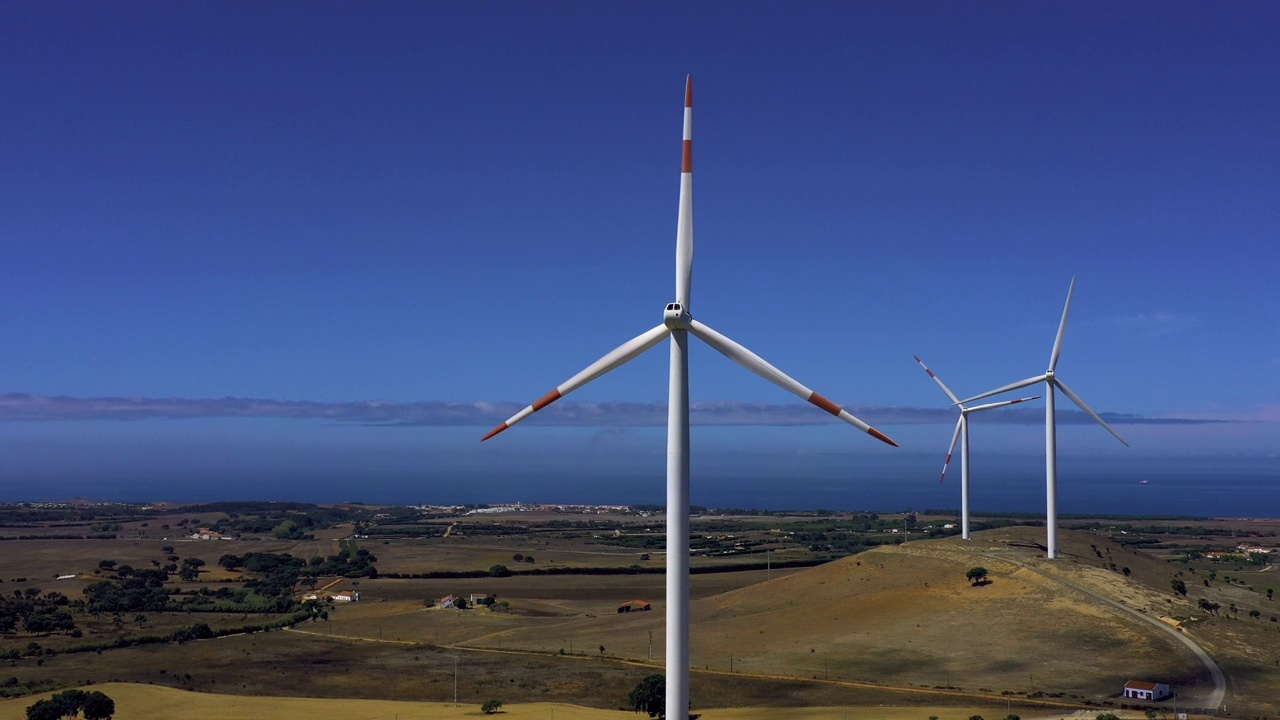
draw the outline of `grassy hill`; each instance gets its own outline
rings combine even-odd
[[[968,542],[954,538],[888,546],[786,577],[698,601],[694,610],[695,660],[712,661],[733,652],[735,669],[872,680],[893,684],[1071,697],[1098,700],[1115,693],[1130,678],[1157,678],[1185,689],[1204,682],[1202,667],[1190,652],[1160,631],[1054,579],[1054,575],[1070,576],[1111,596],[1158,604],[1161,576],[1172,572],[1167,564],[1135,556],[1092,535],[1063,532],[1065,558],[1053,563],[1037,558],[1036,542],[1044,531],[1027,527],[985,532]],[[1102,548],[1103,557],[1122,555],[1131,575],[1100,568],[1090,544]],[[966,580],[965,572],[976,565],[989,570],[988,582],[975,587]],[[1050,573],[1046,575],[1010,561],[1034,564]],[[1165,578],[1163,597],[1172,596]]]
[[[1060,578],[1155,616],[1186,616],[1195,603],[1174,596],[1170,583],[1178,567],[1084,532],[1061,531],[1062,560],[1043,559],[1043,528],[1011,527],[976,534],[972,542],[953,538],[885,546],[845,559],[693,600],[691,662],[695,668],[737,674],[861,682],[913,688],[949,688],[988,695],[1100,702],[1118,693],[1126,679],[1156,679],[1174,684],[1189,702],[1212,688],[1209,675],[1193,654],[1174,638],[1098,598],[1062,583]],[[471,635],[457,640],[466,645],[596,655],[600,645],[608,655],[645,661],[651,630],[654,663],[663,658],[662,581],[654,576],[648,598],[655,601],[653,613],[575,615],[569,605],[555,621],[529,622],[515,618],[478,618]],[[988,583],[974,587],[964,577],[969,568],[981,565],[989,571]]]

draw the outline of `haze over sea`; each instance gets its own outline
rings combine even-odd
[[[0,488],[0,501],[58,500],[79,497],[99,500],[197,502],[228,500],[271,500],[327,503],[353,501],[375,504],[439,504],[531,502],[578,504],[663,504],[666,485],[660,464],[649,462],[589,474],[567,467],[551,472],[536,467],[493,475],[461,467],[367,474],[340,468],[257,475],[207,473],[196,481],[176,482],[154,474],[99,480],[16,480]],[[1161,463],[1109,458],[1104,462],[1079,457],[1059,459],[1059,511],[1064,513],[1147,514],[1234,517],[1280,517],[1280,458],[1183,458]],[[700,471],[694,462],[692,503],[714,508],[805,509],[889,511],[959,508],[960,481],[957,457],[944,483],[919,471],[922,462],[934,466],[934,456],[908,453],[851,471],[845,458],[830,456],[808,457],[789,468],[744,456],[736,466],[722,462]],[[1031,456],[987,456],[983,460],[982,475],[972,478],[971,499],[973,512],[1044,512],[1044,459]]]

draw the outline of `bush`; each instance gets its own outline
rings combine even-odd
[[[502,707],[503,703],[499,700],[490,700],[482,705],[481,709],[484,714],[494,714]]]

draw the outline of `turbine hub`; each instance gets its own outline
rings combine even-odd
[[[681,303],[674,302],[667,305],[664,311],[664,316],[663,321],[666,327],[674,330],[681,329],[686,329],[691,316]]]

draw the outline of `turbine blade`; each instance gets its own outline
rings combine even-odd
[[[690,303],[693,251],[692,170],[692,83],[690,75],[686,80],[683,128],[682,158],[680,182],[676,256],[676,301],[682,304],[687,311]]]
[[[1026,387],[1045,380],[1046,375],[1039,375],[1024,380],[1013,383],[964,399],[959,403],[966,403],[1016,389]]]
[[[1077,395],[1072,391],[1059,379],[1055,377],[1053,382],[1063,393],[1124,445],[1128,447],[1129,443],[1122,437],[1096,413]]]
[[[992,409],[1028,401],[1039,399],[1040,396],[1031,396],[1012,400],[986,404],[968,408],[968,412],[974,412]]]
[[[960,401],[928,366],[917,356],[913,355],[915,359],[927,373],[934,380],[953,403],[960,406]]]
[[[888,444],[898,447],[897,443],[824,397],[806,387],[781,371],[748,349],[697,320],[690,319],[688,326],[688,330],[720,353],[756,374]]]
[[[655,345],[671,332],[665,325],[660,325],[619,346],[501,424],[497,426],[482,438],[482,442],[489,439],[578,388],[633,359]]]
[[[958,419],[943,467],[940,479],[940,483],[944,482],[948,466],[952,457],[953,452],[959,438],[964,421],[963,413]]]
[[[1075,278],[1073,277],[1070,284],[1068,293],[1062,316],[1053,347],[1049,364],[1049,372],[1054,371],[1060,354],[1065,332],[1065,328],[1074,288],[1074,282]]]

